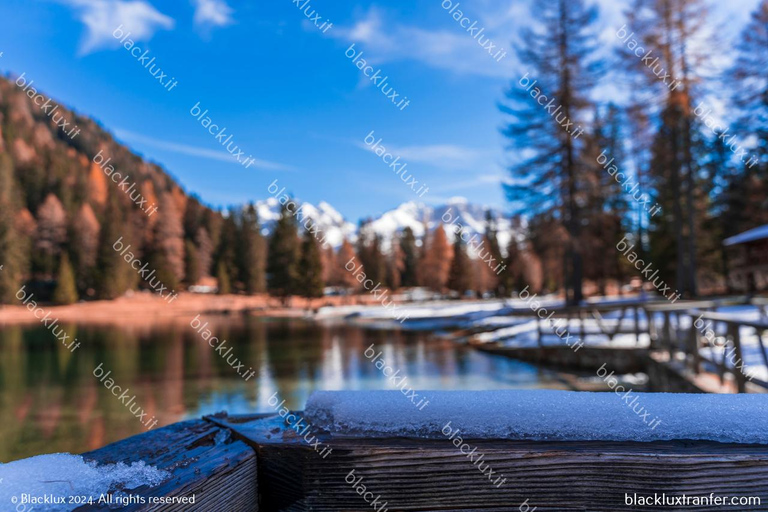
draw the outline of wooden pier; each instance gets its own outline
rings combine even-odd
[[[768,382],[754,377],[750,379],[738,365],[728,364],[727,360],[744,361],[744,332],[751,333],[756,340],[762,363],[768,368],[768,299],[735,297],[717,300],[697,301],[682,301],[672,304],[667,301],[636,301],[611,304],[595,304],[578,307],[546,308],[553,321],[563,319],[571,328],[569,332],[576,340],[590,334],[604,335],[609,341],[599,346],[586,345],[576,350],[562,344],[545,344],[543,339],[545,335],[555,336],[554,332],[544,319],[533,316],[529,308],[511,312],[510,316],[528,316],[537,321],[537,347],[528,347],[478,342],[473,339],[478,331],[466,333],[468,342],[477,349],[529,362],[552,369],[594,371],[604,364],[618,373],[647,373],[650,377],[650,391],[731,393],[768,392]],[[735,320],[717,311],[720,307],[751,304],[762,314],[759,321]],[[634,336],[635,346],[619,345],[613,342],[618,335]],[[702,356],[702,349],[714,346],[727,348],[718,356]],[[594,320],[599,330],[591,333],[586,327],[586,320]],[[706,337],[708,328],[715,334],[715,343]],[[609,314],[613,314],[619,318],[605,318]],[[695,327],[699,319],[702,327]]]

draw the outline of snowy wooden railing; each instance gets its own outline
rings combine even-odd
[[[610,303],[587,303],[577,306],[542,307],[548,314],[543,317],[538,316],[538,310],[534,310],[537,323],[537,333],[539,345],[542,346],[542,337],[553,330],[547,324],[548,318],[564,319],[570,327],[572,335],[583,338],[590,333],[586,330],[586,321],[594,320],[600,330],[597,334],[606,335],[611,342],[618,334],[634,334],[638,345],[642,336],[655,327],[650,321],[660,313],[666,320],[670,315],[683,314],[692,309],[701,309],[706,310],[731,305],[753,304],[757,306],[759,301],[741,297],[724,299],[712,300],[671,302],[664,300],[633,300]],[[531,309],[516,310],[517,315],[531,315]],[[604,317],[608,314],[620,312],[618,317],[607,321]],[[657,331],[650,331],[652,341],[658,339]],[[624,320],[631,319],[631,328],[627,327]]]
[[[552,332],[552,327],[547,324],[549,318],[564,319],[569,327],[574,321],[577,328],[572,330],[571,334],[582,339],[588,334],[586,327],[586,320],[595,320],[600,330],[599,334],[608,336],[609,340],[613,340],[618,334],[634,334],[638,344],[640,340],[640,335],[644,332],[641,328],[641,318],[643,309],[652,303],[638,300],[603,304],[586,304],[581,306],[545,307],[546,311],[552,316],[536,317],[538,346],[543,347],[543,336]],[[618,320],[613,328],[609,327],[604,317],[608,313],[621,312]],[[632,329],[624,328],[623,323],[624,318],[632,318]]]
[[[768,510],[768,421],[764,413],[768,395],[681,395],[633,394],[633,402],[662,421],[654,428],[614,393],[584,393],[540,390],[534,391],[445,392],[419,391],[431,404],[420,411],[399,391],[369,392],[322,392],[312,395],[305,411],[282,411],[269,419],[217,418],[219,425],[233,430],[235,437],[255,447],[259,458],[259,488],[261,505],[267,510],[371,511],[371,500],[378,497],[388,510],[425,511],[533,510],[544,511],[583,510],[626,511],[625,495],[663,493],[676,496],[710,494],[760,497],[764,506],[744,509]],[[333,449],[326,457],[313,443]],[[717,510],[714,505],[696,510]]]
[[[768,340],[765,335],[768,330],[768,300],[762,298],[728,297],[721,299],[671,302],[667,301],[624,301],[613,303],[599,303],[570,307],[546,306],[533,310],[536,327],[537,348],[533,358],[537,361],[558,361],[574,367],[591,367],[597,355],[614,365],[619,364],[630,369],[632,365],[621,361],[634,358],[640,366],[650,355],[656,363],[664,365],[673,373],[680,373],[681,368],[696,376],[713,372],[720,380],[719,386],[714,379],[699,379],[704,388],[692,381],[693,387],[708,391],[747,392],[750,383],[760,388],[768,389]],[[757,312],[758,320],[740,318],[736,315],[727,316],[716,311],[727,306],[748,306]],[[531,360],[526,348],[489,346],[480,346],[483,350]],[[564,326],[571,342],[567,347],[562,344],[545,344],[543,339],[556,333],[563,340]],[[615,339],[622,334],[634,335],[635,349],[625,343],[614,344]],[[599,345],[590,342],[589,336],[607,336],[608,343]],[[574,355],[575,341],[585,342],[586,349]],[[530,316],[532,311],[516,310],[513,314]],[[705,325],[710,325],[714,334],[706,332]],[[750,369],[745,368],[744,359],[749,359]],[[680,374],[681,382],[689,378]],[[685,365],[676,364],[680,360],[685,360]],[[615,353],[617,360],[611,359]]]
[[[665,493],[669,496],[728,496],[760,498],[762,504],[738,509],[768,511],[768,394],[730,395],[632,393],[631,405],[617,393],[584,393],[550,390],[457,392],[417,391],[431,402],[425,409],[416,408],[405,394],[398,390],[371,392],[317,392],[308,401],[305,411],[294,411],[275,404],[274,413],[244,416],[219,415],[174,424],[133,437],[82,455],[97,465],[140,462],[145,468],[165,474],[162,481],[109,494],[142,498],[120,510],[314,511],[500,511],[627,510],[625,495]],[[77,510],[108,510],[111,505],[95,502]],[[194,499],[194,506],[167,502],[171,498]],[[46,480],[63,481],[74,476],[51,474]],[[3,484],[28,489],[29,483],[7,481]],[[695,509],[716,511],[722,507],[713,505]],[[647,411],[655,419],[649,423],[643,416]],[[373,499],[385,506],[372,508]],[[90,489],[88,481],[77,489]]]
[[[736,318],[732,315],[713,311],[724,306],[743,305],[757,306],[761,316],[765,301],[761,299],[736,299],[725,301],[699,301],[683,303],[678,306],[671,305],[650,306],[646,308],[652,349],[666,352],[670,361],[680,354],[684,356],[688,369],[696,375],[715,369],[723,387],[731,380],[739,393],[747,392],[747,382],[768,389],[768,379],[755,377],[752,372],[758,365],[768,370],[768,320],[754,321]],[[746,348],[753,349],[758,353],[748,362],[754,367],[750,369],[745,361]],[[745,335],[751,343],[745,346]]]

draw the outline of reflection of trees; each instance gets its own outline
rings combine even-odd
[[[185,411],[184,402],[184,346],[182,333],[175,328],[167,333],[165,360],[165,365],[162,379],[165,383],[162,387],[163,405],[159,417],[161,425],[172,423],[179,420]],[[149,386],[150,390],[155,386]]]
[[[0,445],[0,461],[5,462],[13,459],[14,440],[18,438],[31,406],[31,397],[26,387],[24,369],[27,364],[27,352],[23,346],[22,332],[20,327],[14,326],[0,330],[0,349],[2,353],[0,360],[0,416],[3,420],[0,424],[0,439],[4,440]]]
[[[65,326],[82,344],[75,353],[69,353],[48,331],[38,326],[0,328],[0,416],[5,419],[0,426],[0,462],[42,453],[69,451],[77,454],[145,431],[146,427],[92,373],[100,363],[117,385],[128,388],[136,403],[146,411],[145,421],[157,416],[159,427],[208,410],[214,395],[226,394],[231,403],[262,411],[270,410],[267,400],[276,390],[291,408],[302,408],[311,391],[321,388],[354,389],[388,387],[382,372],[363,355],[372,342],[389,364],[410,376],[412,380],[438,375],[448,388],[475,376],[483,379],[493,375],[520,375],[520,370],[459,348],[451,341],[430,338],[423,333],[371,330],[348,324],[323,325],[296,319],[275,320],[210,316],[210,332],[233,348],[232,353],[257,373],[247,382],[187,324],[124,327]]]
[[[281,320],[267,325],[267,334],[269,341],[266,352],[279,390],[279,395],[286,400],[286,404],[290,407],[298,407],[304,404],[296,399],[306,393],[305,387],[307,382],[316,380],[315,370],[322,359],[323,348],[318,326],[310,322],[291,320]]]

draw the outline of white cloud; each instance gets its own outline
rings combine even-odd
[[[471,148],[452,144],[442,144],[399,146],[388,144],[383,144],[388,153],[398,156],[407,161],[426,164],[443,169],[465,169],[487,166],[489,161],[496,152],[491,150]],[[373,147],[361,142],[356,142],[357,146],[368,151],[374,152]]]
[[[498,49],[504,49],[509,53],[497,63],[452,16],[448,11],[440,7],[443,2],[435,2],[434,14],[429,18],[437,21],[431,26],[401,23],[382,9],[371,8],[351,25],[337,27],[328,35],[356,45],[357,50],[365,50],[364,58],[370,63],[380,64],[399,61],[416,61],[433,68],[449,71],[461,75],[473,75],[509,79],[520,69],[512,42],[518,42],[520,29],[532,25],[531,7],[536,5],[534,1],[502,2],[495,0],[476,0],[472,2],[461,2],[454,15],[463,10],[463,15],[484,29],[483,37],[488,36]],[[612,55],[612,47],[618,43],[614,33],[625,21],[625,14],[631,3],[612,0],[587,0],[588,5],[596,4],[601,12],[596,29],[604,46],[604,55]],[[733,0],[725,3],[715,3],[714,19],[728,20],[728,31],[738,33],[760,0]]]
[[[135,41],[149,41],[158,29],[172,29],[175,23],[173,19],[157,11],[151,4],[144,0],[63,0],[63,2],[76,10],[78,18],[86,27],[86,33],[79,51],[81,55],[90,53],[101,48],[115,48],[119,46],[119,41],[113,36],[113,32],[122,24],[126,33],[131,32],[130,38]]]
[[[500,61],[496,60],[445,11],[441,12],[445,17],[440,29],[426,29],[420,26],[403,24],[384,19],[379,9],[372,8],[364,16],[349,27],[340,27],[333,32],[333,36],[349,43],[353,42],[367,53],[363,57],[369,62],[379,64],[392,61],[411,60],[421,62],[435,68],[446,70],[459,74],[470,74],[494,77],[508,77],[513,59],[509,44],[510,33],[506,24],[500,25],[497,14],[478,9],[478,26],[485,28],[483,38],[488,37],[496,44],[494,54],[499,49],[505,49],[509,54]]]
[[[114,134],[120,139],[124,141],[131,141],[153,147],[163,150],[191,156],[195,156],[236,164],[242,166],[229,152],[205,149],[196,146],[192,146],[170,142],[148,137],[126,130],[117,129]],[[254,159],[254,165],[258,168],[270,170],[288,170],[292,168],[287,165],[260,159]]]
[[[233,9],[223,0],[193,0],[195,5],[194,22],[197,27],[223,27],[235,23],[232,17]]]
[[[433,145],[413,146],[400,147],[392,150],[403,158],[411,161],[431,164],[437,167],[458,168],[465,168],[470,167],[489,156],[490,151],[470,148],[456,145],[444,144],[437,144]]]
[[[434,187],[434,191],[439,193],[441,192],[460,191],[479,187],[488,188],[488,185],[495,185],[500,186],[501,184],[509,182],[509,177],[505,175],[493,174],[483,174],[475,176],[471,179],[457,182],[448,182]]]

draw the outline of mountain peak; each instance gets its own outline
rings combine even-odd
[[[512,226],[510,220],[499,211],[486,206],[469,203],[467,199],[462,197],[452,197],[445,205],[431,206],[415,201],[405,202],[373,219],[365,225],[365,231],[381,236],[385,250],[394,236],[409,226],[416,237],[423,237],[426,230],[432,230],[442,224],[458,223],[472,235],[485,233],[485,215],[488,210],[496,220],[500,245],[506,247],[510,239]],[[310,203],[303,202],[303,213],[317,223],[329,244],[336,248],[340,246],[345,238],[353,242],[358,238],[358,230],[354,224],[344,219],[343,215],[327,202],[322,201],[316,206]],[[280,204],[274,197],[256,203],[260,221],[266,230],[270,231],[280,215]],[[452,241],[454,236],[452,229],[448,228],[447,233]]]

